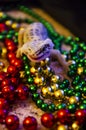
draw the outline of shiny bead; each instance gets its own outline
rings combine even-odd
[[[30,85],[29,89],[31,92],[32,93],[36,92],[37,88],[35,85]]]
[[[53,83],[55,84],[51,85],[51,89],[52,91],[56,91],[58,88],[59,87],[58,84]]]
[[[48,94],[48,88],[47,87],[43,87],[41,91],[43,96],[46,97]]]
[[[54,92],[54,95],[56,99],[59,99],[64,97],[64,91],[62,90],[58,90]]]
[[[77,103],[79,100],[79,98],[74,96],[70,96],[72,97],[69,97],[69,103],[72,104]]]
[[[36,70],[35,67],[31,67],[30,69],[30,73],[33,74],[35,74]]]
[[[6,78],[2,81],[1,85],[2,89],[4,86],[10,85],[10,80],[7,78]]]
[[[15,130],[19,128],[19,118],[15,115],[8,115],[5,120],[6,128],[7,126],[8,130]]]
[[[15,23],[14,24],[13,22],[11,27],[14,29],[15,29],[19,28],[19,24]]]
[[[41,107],[43,103],[43,101],[44,100],[38,99],[36,103],[38,107]]]
[[[55,123],[55,119],[53,115],[50,113],[44,113],[41,117],[41,121],[42,125],[46,127],[46,128],[50,128],[53,127],[54,123]]]
[[[16,59],[16,54],[12,52],[10,52],[7,54],[7,58],[10,60],[14,59],[15,57]]]
[[[36,118],[32,117],[33,116],[29,116],[25,118],[23,122],[23,126],[25,130],[37,130],[37,122]]]
[[[4,13],[0,11],[0,16],[1,18],[4,14]]]
[[[56,127],[58,128],[55,130],[68,130],[68,127],[65,125],[62,124]]]
[[[59,111],[58,109],[57,116],[57,120],[58,120],[62,123],[68,124],[70,120],[69,121],[70,117],[70,112],[66,109],[60,109]]]
[[[74,123],[73,121],[72,128],[74,130],[79,130],[80,128],[77,121],[75,121]]]
[[[72,113],[74,113],[76,109],[76,105],[74,104],[69,104],[68,106],[67,104],[67,109]]]
[[[46,103],[42,103],[41,105],[41,109],[44,111],[48,111],[48,104]]]
[[[8,74],[13,74],[14,76],[17,72],[16,67],[12,65],[9,65],[7,69]]]
[[[41,80],[40,79],[39,77],[35,77],[34,79],[34,83],[37,84],[39,84]]]
[[[0,70],[2,70],[4,68],[5,64],[4,63],[0,61]]]
[[[8,26],[11,26],[12,25],[12,21],[10,20],[8,20],[4,23]]]
[[[0,23],[0,32],[2,32],[6,30],[6,27],[4,23]]]
[[[28,87],[23,84],[20,84],[16,90],[16,94],[20,100],[24,100],[28,98],[27,97],[29,96],[28,90]]]
[[[80,76],[83,72],[83,67],[79,67],[78,69],[77,67],[77,72]]]
[[[53,75],[51,78],[51,82],[57,83],[59,81],[60,77],[56,75]]]
[[[2,94],[4,98],[10,100],[10,101],[14,100],[14,87],[10,85],[7,85],[3,87],[2,90]]]
[[[75,115],[75,117],[79,124],[85,123],[84,122],[86,119],[86,110],[81,109],[77,109],[79,110],[76,110]]]

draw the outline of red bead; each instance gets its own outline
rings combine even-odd
[[[8,130],[15,130],[19,128],[19,118],[15,115],[8,115],[5,120],[6,128],[7,126]]]
[[[0,32],[2,32],[6,30],[6,25],[4,23],[0,23]]]
[[[85,123],[83,122],[86,121],[86,110],[82,109],[78,109],[80,110],[76,110],[75,115],[75,117],[79,124]]]
[[[8,74],[14,75],[18,72],[15,66],[11,65],[9,65],[7,69]]]
[[[41,118],[41,121],[42,125],[48,128],[50,128],[54,125],[55,121],[55,119],[53,115],[54,114],[48,113],[44,113]]]
[[[14,44],[12,45],[7,46],[7,51],[11,51],[12,52],[17,50],[17,48]]]
[[[57,118],[61,123],[65,123],[65,124],[69,123],[70,119],[70,114],[68,110],[66,109],[60,109],[57,113]]]
[[[23,126],[25,130],[37,130],[37,120],[33,117],[31,116],[29,116],[25,118],[23,122]]]
[[[10,52],[7,54],[7,58],[10,60],[14,59],[15,57],[16,59],[16,54],[12,52]]]
[[[20,84],[16,90],[16,93],[19,99],[23,100],[27,99],[28,95],[29,95],[28,88],[28,87],[23,84]]]
[[[9,39],[5,39],[5,45],[7,46],[14,45],[16,44],[12,41],[14,40]]]
[[[10,85],[10,80],[6,78],[6,79],[3,80],[1,84],[1,86],[2,88],[7,85]]]
[[[16,66],[20,71],[21,67],[22,69],[23,63],[21,59],[15,59],[14,66]]]
[[[0,109],[0,123],[3,123],[5,118],[7,114],[7,110],[5,109]]]
[[[3,79],[4,81],[5,76],[6,76],[4,72],[0,72],[0,83],[1,83]]]
[[[7,100],[3,99],[5,98],[0,98],[0,109],[8,109],[9,107]]]
[[[7,85],[3,87],[2,90],[2,94],[4,98],[10,100],[10,101],[14,100],[14,87],[11,85]]]
[[[15,87],[17,87],[19,83],[19,78],[17,77],[18,78],[14,77],[12,77],[10,78],[11,84]]]

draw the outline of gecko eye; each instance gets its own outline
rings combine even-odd
[[[31,52],[31,49],[29,47],[28,50],[29,51]]]

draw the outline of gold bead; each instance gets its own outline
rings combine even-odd
[[[8,26],[11,26],[12,25],[12,21],[10,20],[8,20],[4,23]]]
[[[30,70],[31,73],[34,74],[35,74],[36,70],[35,67],[31,67]]]
[[[51,77],[51,82],[55,82],[54,83],[58,82],[60,78],[58,77],[60,76],[54,75]]]
[[[6,57],[7,51],[8,50],[4,47],[3,46],[1,55],[3,58]]]
[[[69,103],[72,104],[77,103],[79,99],[77,99],[79,98],[75,96],[71,96],[69,99]]]
[[[62,125],[57,126],[57,130],[68,130],[68,126],[66,125],[60,124]]]
[[[0,16],[1,18],[4,14],[4,13],[0,11]]]
[[[15,29],[19,28],[19,24],[15,23],[13,23],[12,26],[13,29]]]
[[[79,126],[76,120],[72,125],[72,129],[75,130],[79,130]]]
[[[45,66],[45,63],[43,59],[41,62],[40,60],[40,64],[42,67]]]
[[[43,87],[41,91],[44,97],[48,95],[48,88],[47,87]]]
[[[35,77],[34,80],[35,85],[36,84],[40,84],[41,81],[39,77]]]
[[[51,87],[52,91],[56,91],[58,88],[58,84],[55,84],[51,85]]]
[[[49,65],[50,61],[51,60],[47,57],[45,60],[45,64]]]
[[[43,70],[43,71],[46,75],[50,74],[51,68],[47,66],[46,69]]]
[[[64,97],[64,91],[62,90],[58,90],[54,92],[54,95],[56,99],[59,99]]]
[[[77,72],[80,76],[81,75],[83,71],[83,67],[79,67],[77,68]]]

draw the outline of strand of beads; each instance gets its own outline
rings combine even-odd
[[[59,104],[56,109],[54,104],[51,104],[51,106],[48,106],[48,104],[44,103],[42,99],[41,99],[37,101],[37,99],[41,93],[38,93],[38,88],[39,84],[33,85],[34,78],[31,70],[35,70],[33,68],[29,69],[26,74],[30,76],[28,79],[28,83],[31,84],[30,90],[32,94],[33,100],[35,100],[37,104],[39,107],[42,106],[42,110],[44,110],[45,112],[46,108],[49,112],[53,112],[55,111],[53,110],[58,110],[57,115],[56,121],[58,126],[57,129],[60,130],[61,128],[64,129],[69,129],[65,126],[69,125],[68,126],[70,129],[79,129],[79,125],[80,125],[85,122],[84,121],[86,118],[86,110],[85,112],[86,106],[85,94],[86,90],[85,87],[86,83],[85,83],[86,65],[86,57],[85,59],[86,46],[84,42],[82,42],[77,38],[73,40],[71,37],[66,38],[57,34],[53,31],[50,32],[54,32],[52,33],[50,33],[52,38],[52,39],[59,50],[59,45],[61,50],[61,44],[60,46],[59,43],[63,42],[64,44],[69,45],[71,46],[71,50],[69,51],[60,50],[63,52],[61,53],[65,54],[67,59],[65,60],[72,60],[73,62],[71,66],[70,64],[70,71],[68,72],[68,76],[69,76],[73,79],[71,83],[71,89],[69,86],[68,80],[67,80],[60,82],[59,87],[61,89],[64,91],[64,98],[67,102],[66,106],[65,104],[62,100],[62,104]],[[46,121],[50,121],[50,127],[51,127],[55,124],[53,123],[55,116],[54,118],[52,114],[46,114],[41,117],[42,124],[44,125],[44,126],[49,128],[49,126],[47,126],[48,122]],[[11,36],[7,35],[6,31],[3,31],[3,33],[1,33],[1,40],[3,41],[5,37],[10,38],[8,37],[12,38],[13,36],[11,32]],[[13,46],[7,48],[9,49],[7,50],[11,51],[10,48],[13,48],[13,52],[15,50]],[[10,58],[13,58],[12,52],[10,52],[12,54],[7,56]],[[29,9],[27,8],[23,6],[23,11],[25,8],[25,11]],[[28,67],[25,63],[25,69],[29,68]],[[14,60],[12,60],[12,65],[14,65]],[[72,122],[69,118],[69,117],[73,119]],[[48,24],[46,23],[46,27],[48,28]],[[24,62],[25,60],[25,55],[23,58]],[[48,120],[44,120],[46,116]],[[11,68],[11,72],[12,70],[14,68]],[[61,123],[58,125],[59,121]],[[10,46],[9,43],[7,46]],[[34,13],[33,11],[33,15],[34,17]],[[40,18],[38,20],[42,18],[40,16]],[[14,27],[16,26],[12,26],[10,27]],[[38,16],[35,17],[38,18]],[[47,22],[45,21],[44,19],[44,22]],[[7,23],[6,21],[7,25],[9,22]],[[17,38],[18,37],[14,38],[17,39]],[[38,82],[37,79],[36,82]],[[43,77],[42,80],[43,82]],[[61,109],[64,108],[66,109]],[[30,12],[29,10],[28,12]],[[16,27],[18,27],[17,25]],[[73,117],[72,115],[73,113]],[[71,125],[70,124],[71,121]],[[71,126],[71,128],[69,127]],[[4,17],[5,19],[5,16]],[[13,20],[14,22],[14,19]],[[17,37],[17,34],[16,35]]]

